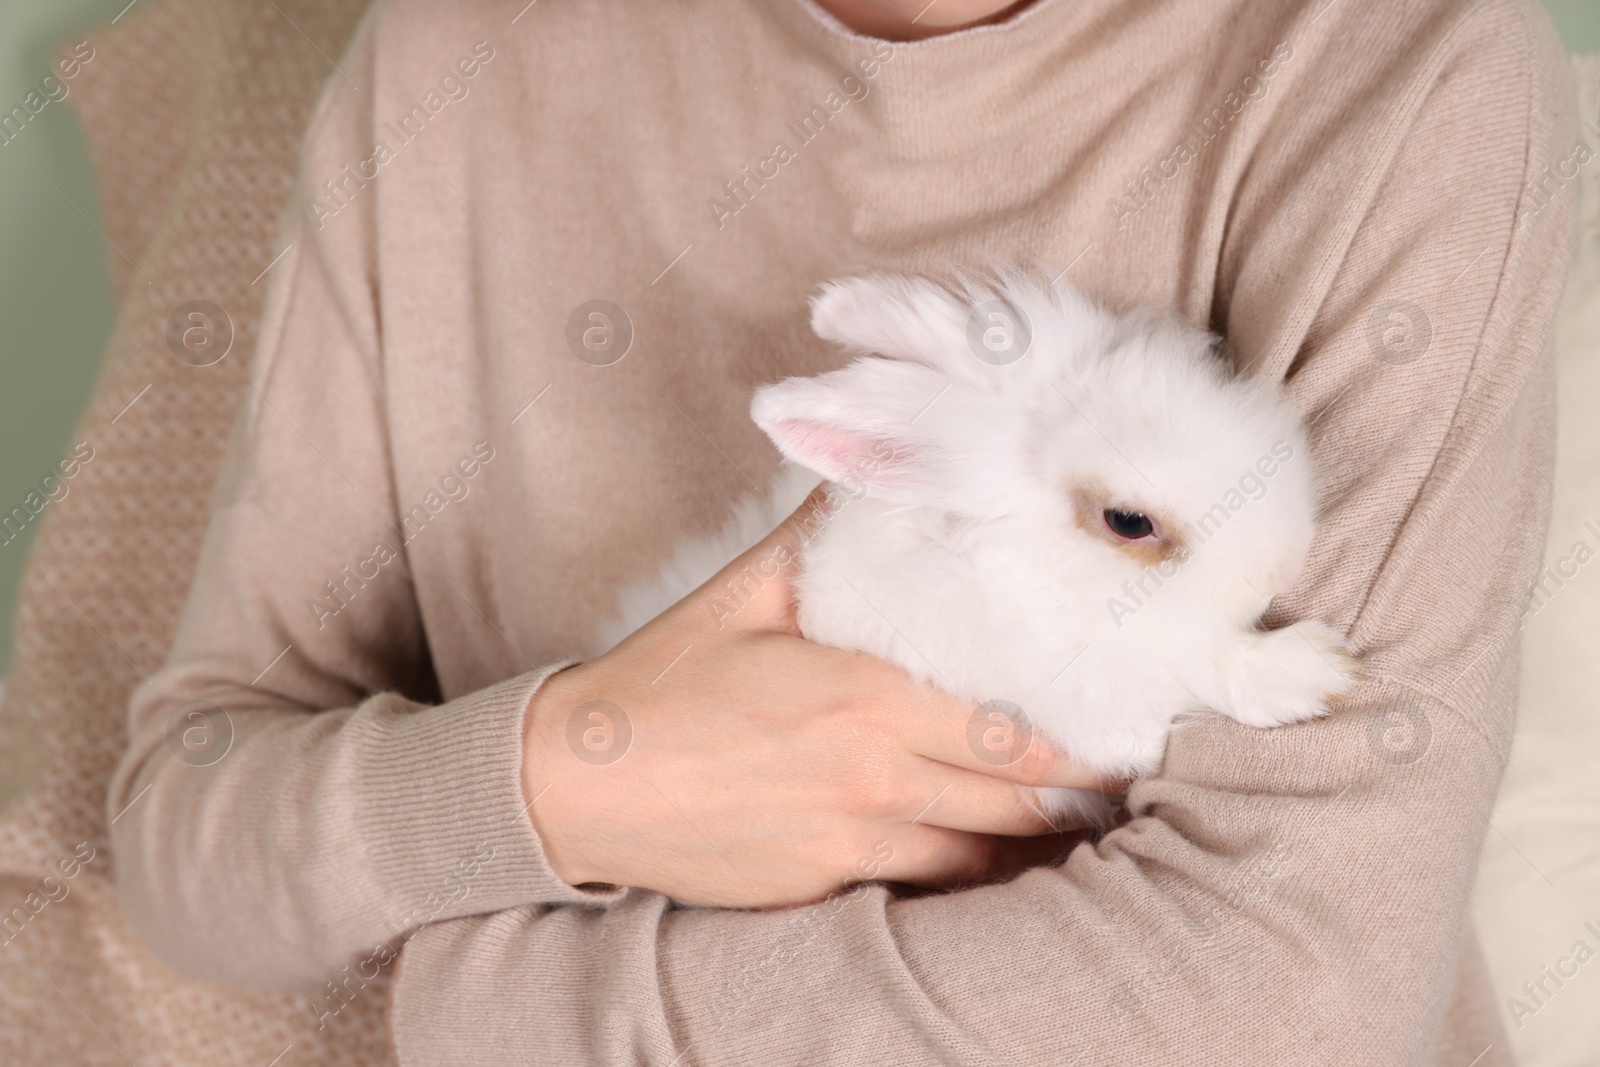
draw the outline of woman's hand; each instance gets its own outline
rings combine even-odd
[[[1117,790],[1037,740],[1013,764],[995,767],[968,747],[968,724],[974,709],[875,657],[813,644],[798,635],[790,579],[799,541],[798,517],[822,504],[818,492],[773,534],[609,653],[551,677],[530,702],[522,779],[551,867],[570,884],[601,882],[652,889],[689,903],[729,907],[772,907],[814,902],[852,882],[878,879],[938,888],[993,880],[1052,859],[1066,846],[1062,835],[1036,810],[1026,785]],[[748,566],[751,574],[772,574],[736,612],[714,598],[725,577]]]

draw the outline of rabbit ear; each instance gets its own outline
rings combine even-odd
[[[918,417],[950,385],[946,377],[924,366],[865,357],[842,369],[813,378],[793,378],[757,389],[752,404],[752,418],[788,458],[834,482],[864,488],[869,496],[900,503],[931,506],[940,504],[953,487],[948,452],[937,447]]]
[[[1050,365],[1027,357],[1036,331],[1066,314],[1068,328],[1055,331],[1064,338],[1088,337],[1104,326],[1094,308],[1068,284],[1058,286],[1016,269],[999,267],[988,273],[950,275],[947,285],[922,276],[875,273],[826,283],[811,300],[813,331],[820,337],[862,352],[876,353],[929,366],[954,379],[993,391],[1037,388]]]
[[[811,300],[811,327],[818,336],[861,352],[872,352],[949,371],[972,356],[967,343],[967,325],[972,312],[948,290],[925,278],[876,273],[826,283]]]

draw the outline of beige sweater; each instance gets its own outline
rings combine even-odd
[[[1543,16],[1520,2],[1341,0],[1273,14],[1249,3],[1044,0],[1002,25],[896,46],[852,36],[803,0],[616,5],[381,3],[330,80],[309,135],[289,252],[275,264],[254,370],[170,661],[132,696],[129,748],[107,798],[119,891],[127,917],[171,967],[209,980],[296,992],[325,1027],[405,943],[390,1009],[401,1063],[1425,1063],[1508,1062],[1464,911],[1513,722],[1517,624],[1545,537],[1554,388],[1545,343],[1568,249],[1571,210],[1547,178],[1573,145],[1565,63]],[[1133,823],[1005,886],[912,901],[872,888],[811,908],[780,912],[674,911],[652,892],[565,886],[545,864],[517,780],[522,713],[544,676],[578,650],[612,594],[772,471],[777,458],[744,414],[752,385],[840,362],[805,331],[803,297],[820,280],[855,267],[932,268],[995,254],[1037,259],[1114,303],[1164,305],[1227,333],[1243,368],[1284,378],[1313,425],[1328,518],[1302,587],[1273,606],[1273,621],[1315,614],[1346,628],[1373,676],[1333,719],[1267,733],[1213,721],[1176,735],[1162,773],[1132,790]],[[581,305],[600,298],[625,311],[632,339],[617,363],[571,341]]]

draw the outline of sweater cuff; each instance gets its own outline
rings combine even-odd
[[[606,885],[573,886],[560,878],[548,863],[522,791],[524,722],[531,697],[551,675],[579,661],[567,660],[535,669],[437,707],[396,713],[389,723],[386,742],[373,760],[364,796],[370,802],[368,847],[372,865],[385,887],[384,898],[396,913],[387,917],[397,934],[408,935],[427,923],[525,905],[568,904],[604,906],[624,895],[626,888]]]

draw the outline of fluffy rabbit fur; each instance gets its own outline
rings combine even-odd
[[[751,414],[788,460],[769,494],[745,500],[719,535],[684,545],[656,578],[623,593],[621,617],[604,628],[596,647],[601,652],[700,585],[779,524],[821,479],[834,483],[826,522],[805,542],[797,586],[799,627],[810,640],[873,654],[984,708],[977,719],[1008,706],[1076,759],[1112,776],[1141,776],[1157,769],[1175,719],[1208,710],[1263,728],[1321,715],[1357,674],[1338,632],[1314,619],[1269,632],[1256,625],[1271,599],[1297,584],[1315,529],[1314,479],[1301,421],[1276,384],[1233,376],[1216,337],[1155,313],[1112,314],[1072,288],[1006,270],[942,283],[920,277],[873,274],[828,283],[812,301],[812,329],[860,356],[839,371],[763,386],[754,395]],[[1031,326],[1031,344],[1011,363],[977,356],[982,330],[968,331],[976,307],[986,329],[996,308]],[[1051,810],[1085,809],[1081,798],[1046,790],[1040,798]]]

